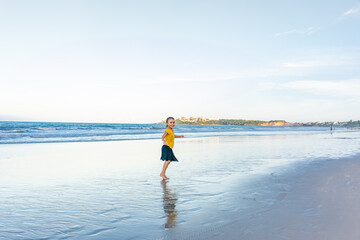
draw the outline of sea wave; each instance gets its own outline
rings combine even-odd
[[[68,123],[46,122],[0,122],[0,144],[33,143],[60,142],[116,141],[125,140],[148,139],[161,138],[166,125],[154,124],[123,124],[91,123]],[[329,130],[323,127],[268,127],[246,126],[218,125],[177,125],[175,128],[177,134],[183,134],[187,137],[201,137],[243,135],[249,136],[254,135],[285,134],[311,134],[328,132]],[[336,130],[341,132],[341,129]]]

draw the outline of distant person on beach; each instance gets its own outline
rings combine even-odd
[[[162,177],[164,181],[165,180],[170,179],[166,176],[166,172],[167,168],[171,161],[178,161],[174,154],[172,149],[174,145],[174,142],[175,138],[184,137],[183,135],[175,135],[174,132],[175,120],[173,117],[169,117],[166,119],[166,123],[167,127],[162,137],[163,144],[162,149],[162,154],[160,159],[164,161],[163,169],[161,173],[160,172],[160,177]]]

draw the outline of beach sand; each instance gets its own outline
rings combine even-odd
[[[163,163],[160,159],[161,140],[142,140],[109,142],[28,144],[0,145],[0,195],[0,239],[250,239],[342,239],[360,239],[360,231],[357,225],[360,219],[360,157],[320,158],[332,151],[332,157],[342,150],[343,157],[356,151],[356,145],[348,145],[353,139],[335,139],[334,135],[328,136],[284,136],[271,136],[191,138],[178,140],[174,152],[180,162],[170,164],[168,171],[170,181],[162,182],[159,175]],[[308,161],[300,161],[304,157],[313,158]],[[344,143],[347,148],[334,143]]]
[[[349,240],[360,239],[360,230],[359,226],[360,218],[360,157],[355,158],[333,160],[312,163],[306,166],[300,167],[293,171],[281,174],[274,174],[270,177],[258,182],[258,191],[260,192],[272,185],[278,187],[277,196],[272,196],[274,201],[272,205],[259,209],[253,208],[252,210],[244,211],[242,216],[232,223],[217,228],[213,231],[204,232],[200,239],[225,239],[274,240],[278,239],[301,240],[321,239],[332,240]],[[260,194],[260,198],[265,196]],[[254,198],[254,203],[258,200]]]

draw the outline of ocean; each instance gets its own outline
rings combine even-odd
[[[160,138],[167,126],[159,124],[131,124],[109,123],[80,123],[58,122],[28,122],[0,121],[0,144],[35,143],[66,142],[84,142],[107,141],[133,140],[148,139],[155,139]],[[328,132],[330,129],[323,127],[265,127],[243,126],[209,125],[175,125],[176,133],[186,135],[186,137],[201,137],[224,136],[240,136],[263,135],[286,134],[321,133]],[[341,131],[345,129],[337,129]]]

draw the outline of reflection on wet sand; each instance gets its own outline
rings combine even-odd
[[[166,180],[162,180],[161,183],[163,187],[164,192],[163,199],[163,205],[164,211],[167,217],[167,221],[165,225],[165,228],[171,228],[175,227],[176,223],[176,219],[178,214],[176,208],[176,201],[178,200],[175,192],[174,192],[168,187],[167,186],[167,182]]]

